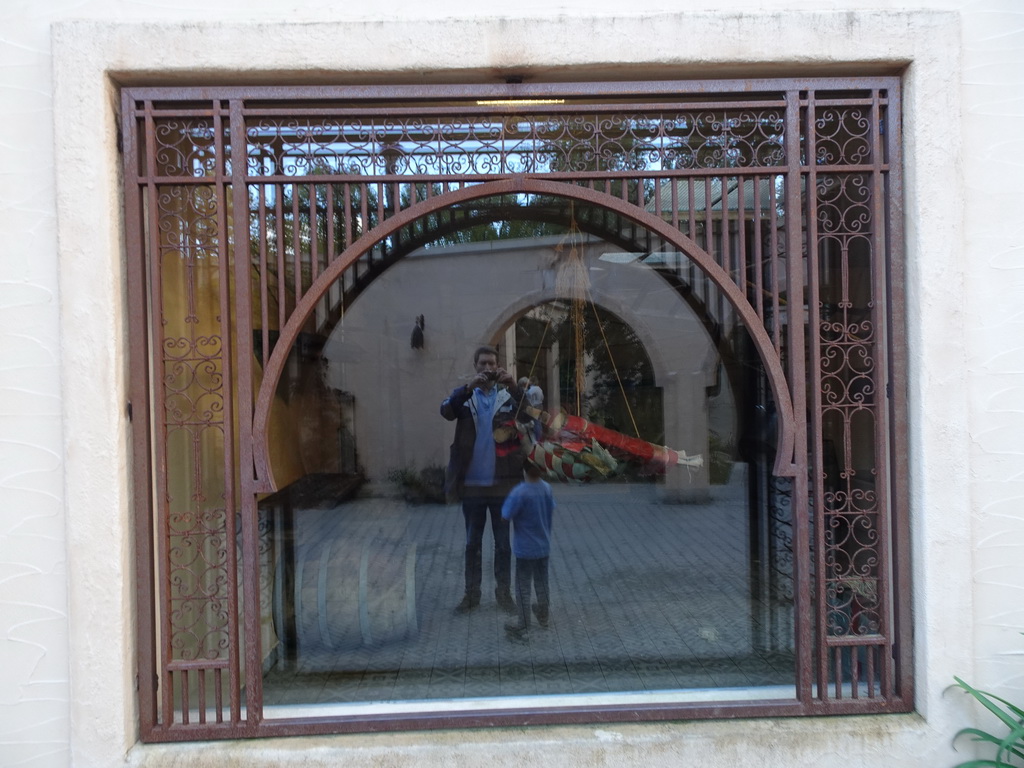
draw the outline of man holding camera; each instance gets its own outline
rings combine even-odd
[[[511,595],[511,552],[508,522],[502,519],[501,511],[504,500],[510,490],[521,478],[522,454],[515,422],[520,414],[520,403],[524,395],[512,375],[498,366],[497,349],[483,345],[474,352],[475,375],[469,383],[456,387],[440,406],[440,413],[448,421],[456,421],[455,437],[451,447],[445,485],[449,503],[461,499],[466,529],[465,572],[465,593],[454,612],[466,614],[479,606],[481,595],[483,534],[489,513],[494,541],[495,596],[499,607],[510,614],[516,614],[516,606]]]

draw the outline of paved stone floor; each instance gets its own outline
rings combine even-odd
[[[357,499],[335,509],[295,513],[297,653],[294,662],[277,661],[264,676],[264,698],[267,705],[467,698],[518,695],[632,692],[781,685],[794,683],[794,660],[786,638],[772,633],[781,615],[751,593],[748,517],[742,487],[715,487],[710,504],[661,504],[651,484],[558,487],[550,570],[552,613],[548,629],[533,626],[526,642],[509,640],[503,627],[510,618],[494,605],[489,530],[485,535],[483,604],[466,616],[451,611],[463,592],[463,521],[459,506],[429,505],[413,506],[391,499]],[[275,601],[278,624],[287,607],[279,592]]]

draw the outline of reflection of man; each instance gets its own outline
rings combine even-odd
[[[495,597],[500,608],[511,614],[517,613],[511,594],[511,552],[508,522],[502,519],[501,510],[506,494],[521,478],[522,456],[515,423],[523,393],[509,373],[498,367],[496,349],[485,345],[474,352],[475,377],[467,384],[458,386],[441,404],[440,411],[444,419],[457,421],[446,478],[446,492],[450,501],[461,498],[466,529],[465,572],[465,593],[455,612],[464,613],[478,607],[481,597],[483,533],[489,513],[494,542]]]

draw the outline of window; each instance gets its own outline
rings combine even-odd
[[[621,84],[515,86],[516,98],[499,100],[488,86],[303,89],[125,89],[122,98],[132,335],[143,734],[149,740],[491,724],[906,711],[912,706],[900,382],[899,82],[891,77],[854,80]],[[528,599],[516,592],[517,575],[539,565],[508,552],[496,508],[529,465],[547,478],[556,504],[543,585]],[[475,352],[509,375],[491,385]],[[527,527],[514,521],[511,548],[523,551]]]

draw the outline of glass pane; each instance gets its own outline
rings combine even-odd
[[[268,717],[295,715],[294,705],[318,705],[323,715],[384,704],[392,710],[505,707],[542,695],[544,704],[626,700],[669,701],[792,697],[794,678],[790,485],[772,474],[776,438],[774,401],[752,339],[731,306],[687,257],[614,213],[554,197],[518,195],[483,199],[435,214],[378,243],[340,278],[305,325],[280,380],[270,418],[271,460],[279,492],[260,501],[263,562],[264,694]],[[510,488],[522,483],[506,510],[513,515],[509,547],[500,509]],[[544,523],[544,483],[555,500],[549,538]],[[276,327],[256,330],[260,338],[276,339]]]

